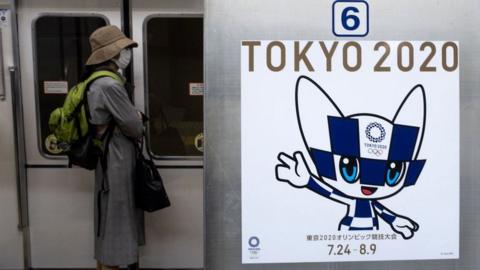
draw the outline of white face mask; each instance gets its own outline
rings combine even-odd
[[[122,50],[121,51],[118,58],[119,59],[112,59],[112,60],[120,69],[124,69],[128,66],[130,62],[132,57],[132,53],[131,49],[127,48],[126,48]]]

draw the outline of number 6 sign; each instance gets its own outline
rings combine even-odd
[[[358,0],[341,0],[333,2],[332,11],[333,33],[337,36],[345,36],[350,37],[355,36],[362,37],[367,35],[369,31],[369,7],[367,2]]]

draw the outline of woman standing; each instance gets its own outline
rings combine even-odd
[[[96,80],[91,84],[87,93],[87,99],[90,117],[90,123],[96,127],[96,134],[98,138],[103,138],[104,153],[105,157],[97,165],[95,176],[95,255],[97,262],[97,269],[116,269],[120,266],[135,265],[138,259],[138,247],[144,244],[144,219],[143,212],[135,207],[134,192],[134,177],[136,149],[133,141],[143,136],[143,126],[141,113],[137,111],[129,98],[129,94],[123,84],[124,79],[117,71],[125,68],[129,65],[132,55],[131,47],[136,47],[137,43],[127,37],[115,26],[106,26],[98,29],[90,36],[90,44],[93,50],[86,63],[90,72],[101,70],[108,70],[116,73],[122,80],[117,80],[110,77],[102,77]]]

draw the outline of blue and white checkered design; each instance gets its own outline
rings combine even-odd
[[[359,127],[360,121],[354,118],[348,118],[328,116],[330,136],[331,151],[327,151],[311,148],[310,152],[319,176],[325,177],[336,181],[335,165],[334,162],[334,155],[357,158],[360,163],[360,183],[368,185],[381,186],[385,185],[385,174],[389,162],[394,161],[404,161],[409,163],[408,169],[405,180],[405,186],[414,185],[424,166],[426,160],[414,160],[413,158],[419,127],[391,124],[391,132],[383,130],[386,134],[382,135],[391,138],[389,144],[385,146],[386,159],[382,159],[365,157],[364,150],[365,146],[361,144],[360,134],[364,135]]]

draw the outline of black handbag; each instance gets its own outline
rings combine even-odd
[[[157,170],[150,152],[148,150],[148,159],[143,154],[143,141],[142,139],[140,148],[136,142],[137,154],[135,172],[136,177],[135,182],[135,197],[136,207],[145,211],[151,212],[165,208],[170,206],[171,204],[167,194],[161,177]]]

